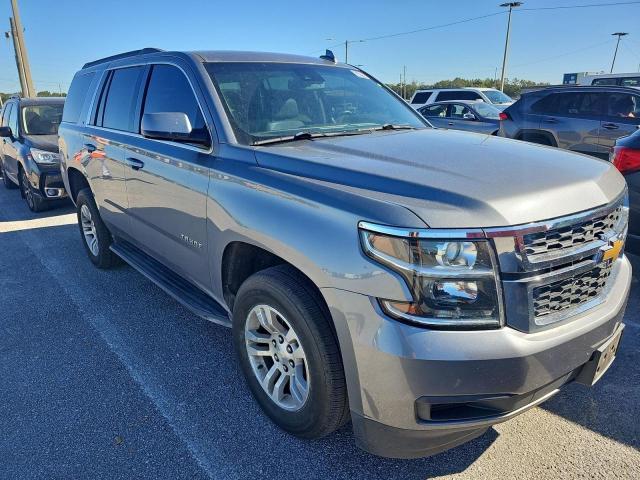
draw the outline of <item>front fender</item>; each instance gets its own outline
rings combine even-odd
[[[335,288],[382,298],[408,300],[412,297],[401,278],[370,260],[361,250],[357,225],[360,220],[422,228],[426,225],[414,214],[405,208],[394,204],[338,190],[337,186],[322,184],[303,178],[277,172],[246,163],[222,160],[219,165],[224,168],[212,170],[210,182],[207,212],[209,223],[208,229],[213,289],[217,297],[222,298],[222,276],[220,260],[227,245],[235,241],[242,241],[267,250],[289,262],[310,278],[318,288]]]

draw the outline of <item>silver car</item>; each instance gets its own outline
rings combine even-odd
[[[454,129],[492,135],[496,135],[499,129],[501,110],[490,104],[480,101],[450,101],[446,102],[437,102],[419,109],[418,110],[429,122],[432,126],[439,128]]]
[[[432,128],[398,96],[357,67],[337,63],[330,52],[320,58],[249,52],[168,52],[146,49],[89,62],[73,78],[59,131],[64,183],[77,208],[79,234],[88,258],[99,268],[109,268],[122,258],[201,317],[233,329],[233,341],[250,391],[274,424],[305,439],[326,436],[351,419],[357,444],[372,453],[393,457],[419,457],[452,448],[546,400],[572,381],[593,385],[615,358],[632,272],[623,250],[628,214],[625,179],[608,163],[517,141]]]

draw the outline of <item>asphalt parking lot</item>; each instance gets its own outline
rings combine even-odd
[[[462,478],[640,478],[640,283],[635,279],[625,321],[627,326],[618,360],[593,390],[573,384],[544,405],[493,429],[475,441],[434,457],[408,461],[384,459],[364,453],[355,447],[349,425],[336,434],[318,441],[300,441],[276,429],[259,410],[242,381],[231,347],[230,331],[194,316],[135,271],[124,265],[108,272],[96,270],[84,255],[72,208],[63,207],[40,214],[30,213],[17,191],[0,190],[0,479],[156,478],[161,479],[195,478],[389,479]]]

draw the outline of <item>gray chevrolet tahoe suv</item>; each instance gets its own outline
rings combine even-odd
[[[249,388],[266,414],[281,428],[301,437],[316,438],[332,432],[351,419],[357,443],[375,454],[397,457],[424,456],[454,447],[546,400],[571,381],[594,384],[613,361],[623,328],[622,320],[631,279],[631,268],[623,252],[628,213],[626,183],[612,165],[559,150],[491,136],[432,129],[419,115],[383,85],[356,67],[336,63],[330,52],[319,59],[279,54],[205,51],[185,53],[143,49],[86,64],[73,78],[60,129],[63,180],[77,208],[81,239],[91,261],[99,268],[111,267],[119,256],[197,314],[233,329],[233,341]]]

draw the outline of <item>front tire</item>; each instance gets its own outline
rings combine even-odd
[[[79,192],[76,199],[78,223],[83,244],[88,256],[94,265],[101,269],[107,269],[117,264],[118,260],[116,256],[110,249],[113,240],[111,235],[101,218],[92,193],[88,187]]]
[[[302,438],[319,438],[336,430],[348,420],[347,390],[342,360],[327,308],[307,278],[291,267],[282,265],[258,272],[244,282],[238,292],[233,309],[233,339],[242,370],[253,395],[263,410],[274,423],[286,431]]]
[[[21,194],[27,205],[29,209],[33,212],[41,212],[46,210],[47,206],[46,201],[41,198],[34,190],[31,184],[28,179],[26,171],[22,168],[20,168],[20,185]]]

